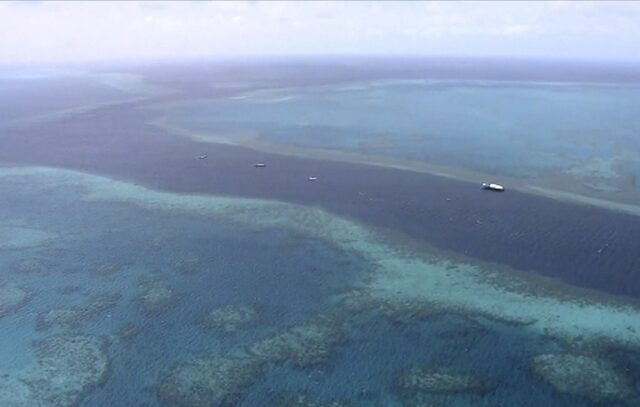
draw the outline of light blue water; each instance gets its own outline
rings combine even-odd
[[[13,373],[32,363],[34,341],[63,333],[101,336],[109,339],[108,355],[111,367],[105,382],[85,396],[82,406],[165,406],[157,398],[156,385],[178,363],[189,363],[198,358],[222,356],[336,307],[331,296],[349,289],[361,279],[372,265],[325,242],[277,229],[258,231],[200,217],[144,210],[124,204],[84,202],[74,187],[32,185],[4,178],[0,182],[0,221],[4,224],[17,224],[57,233],[58,237],[45,245],[27,249],[7,249],[0,251],[0,274],[3,282],[21,286],[33,294],[30,303],[0,319],[1,371]],[[327,361],[302,370],[287,363],[271,363],[238,395],[237,406],[270,406],[281,394],[304,394],[316,400],[344,400],[355,406],[397,406],[414,396],[400,392],[395,384],[399,374],[414,366],[440,366],[483,378],[490,390],[483,394],[434,394],[428,398],[452,406],[479,405],[511,405],[534,406],[590,405],[586,400],[559,394],[528,370],[531,356],[563,349],[559,344],[516,327],[481,319],[444,315],[421,319],[410,315],[387,317],[374,313],[348,316],[344,326],[344,337]],[[82,320],[77,327],[36,330],[38,316],[52,309],[80,305],[96,294],[120,294],[116,307]],[[254,325],[230,335],[209,330],[201,322],[207,310],[228,305],[248,305],[256,307],[260,316]],[[169,287],[177,294],[177,301],[155,315],[143,312],[139,300],[149,283]],[[126,324],[134,324],[140,331],[131,341],[120,340],[118,333]],[[194,267],[185,273],[179,264],[188,259]],[[100,273],[108,264],[117,266],[113,273]],[[20,262],[30,260],[34,266],[27,270]],[[626,361],[636,370],[638,363]]]
[[[198,217],[170,216],[139,210],[120,204],[87,204],[78,200],[79,194],[71,188],[56,189],[53,193],[31,190],[30,186],[0,181],[2,221],[21,224],[58,233],[60,237],[43,248],[0,251],[0,268],[3,281],[28,289],[33,295],[32,300],[17,312],[0,320],[0,341],[4,371],[25,367],[31,359],[31,345],[34,340],[69,331],[111,337],[128,322],[143,327],[143,333],[125,347],[115,339],[111,348],[113,373],[109,382],[84,405],[135,405],[144,399],[156,397],[141,390],[156,383],[158,373],[169,368],[175,361],[188,360],[195,355],[214,355],[251,341],[261,329],[267,332],[303,319],[316,313],[326,297],[335,291],[346,289],[360,265],[351,255],[337,252],[326,244],[278,230],[258,232],[223,223],[204,220]],[[52,329],[37,331],[37,315],[53,309],[83,304],[92,294],[122,294],[117,307],[107,313],[83,321],[79,330]],[[260,319],[257,328],[244,336],[226,337],[213,334],[199,322],[210,309],[229,305],[250,305],[258,308]],[[143,280],[151,280],[174,290],[178,297],[177,303],[165,312],[150,317],[143,312],[138,299],[145,292]],[[186,274],[179,271],[180,260],[197,258],[193,272]],[[100,267],[116,264],[121,269],[111,274],[99,274]],[[25,271],[20,265],[26,259],[37,264],[33,271]],[[79,287],[77,292],[61,294],[62,289],[70,286]]]
[[[92,335],[108,340],[109,370],[104,381],[85,390],[77,404],[82,407],[105,406],[168,407],[174,405],[158,397],[159,384],[179,365],[232,354],[251,359],[242,349],[325,313],[334,316],[343,330],[340,342],[332,345],[330,355],[319,364],[300,368],[291,360],[265,362],[249,384],[241,388],[231,404],[246,407],[272,406],[281,394],[303,394],[316,401],[342,400],[353,406],[411,406],[418,399],[444,406],[584,406],[599,405],[582,397],[559,392],[531,371],[531,357],[547,353],[575,351],[552,339],[535,334],[523,327],[460,314],[443,314],[420,318],[410,313],[387,315],[376,308],[360,314],[339,309],[334,298],[362,282],[377,265],[324,241],[276,228],[259,230],[194,215],[141,209],[127,204],[83,201],[81,192],[73,187],[0,177],[0,226],[33,228],[54,234],[54,239],[24,249],[0,245],[0,286],[18,286],[30,292],[30,301],[0,317],[0,373],[11,376],[33,364],[39,340],[60,335]],[[640,186],[638,88],[616,86],[471,83],[420,83],[407,81],[347,87],[337,86],[256,93],[245,99],[226,99],[180,110],[171,120],[190,129],[235,134],[253,130],[273,142],[422,160],[494,173],[536,178],[549,168],[564,171],[578,182],[601,182],[607,187]],[[11,92],[0,95],[0,130],[5,121],[118,98],[97,84],[54,82],[11,83]],[[480,394],[464,392],[416,394],[398,389],[397,378],[410,368],[427,366],[475,376],[485,381],[486,390]],[[202,319],[210,310],[229,306],[254,306],[259,318],[233,335],[206,328]],[[83,307],[102,294],[115,297],[115,306],[86,316],[74,326],[44,328],[39,322],[49,310]],[[640,370],[639,353],[621,349],[598,349],[598,354],[614,364],[638,389]],[[157,313],[145,312],[140,299],[152,286],[170,289],[176,297]],[[581,230],[560,224],[557,230],[532,229],[534,242],[564,236],[584,251],[587,243],[573,235]],[[618,248],[622,265],[634,264],[636,253]],[[551,263],[563,264],[551,249],[540,258]],[[503,234],[524,233],[505,223]],[[571,270],[578,278],[589,279],[594,274]],[[467,236],[462,229],[460,236],[446,235],[452,241],[461,241]],[[530,247],[517,247],[512,256],[520,256]],[[133,333],[129,340],[121,336],[125,327]],[[626,270],[612,269],[612,278]],[[47,406],[72,406],[51,401]],[[12,105],[11,93],[21,97]],[[5,385],[6,376],[0,376],[0,388]],[[173,168],[178,180],[182,168]],[[428,233],[445,233],[436,227]],[[417,226],[426,219],[411,220]],[[66,98],[47,97],[66,93]],[[591,215],[606,218],[606,212]]]
[[[630,187],[629,178],[640,176],[635,164],[640,156],[640,87],[631,85],[564,84],[394,81],[352,86],[339,86],[259,92],[245,98],[218,100],[182,108],[170,118],[174,124],[194,130],[228,135],[255,132],[268,141],[298,146],[327,148],[423,161],[495,174],[532,178],[543,176],[545,170],[558,170],[579,183],[597,181],[623,190]]]

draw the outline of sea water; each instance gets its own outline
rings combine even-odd
[[[530,179],[563,174],[579,187],[602,192],[603,196],[636,187],[628,181],[640,177],[634,165],[640,157],[640,146],[637,135],[640,131],[640,87],[636,84],[553,83],[484,81],[387,80],[355,84],[258,91],[239,96],[187,105],[171,114],[169,123],[195,132],[221,135],[232,140],[253,135],[273,144],[361,153],[375,157],[417,160],[496,175]]]
[[[313,206],[313,193],[304,206],[287,204],[284,191],[280,202],[154,190],[133,182],[144,175],[132,172],[126,181],[52,168],[2,167],[0,171],[0,292],[10,299],[13,287],[29,293],[24,302],[0,306],[0,401],[15,405],[37,401],[49,406],[132,406],[161,407],[177,405],[316,406],[337,402],[355,406],[475,405],[570,406],[635,404],[640,373],[637,305],[633,299],[574,289],[561,282],[526,277],[501,265],[473,260],[481,247],[477,240],[465,247],[465,222],[420,233],[440,235],[444,252],[433,251],[354,221],[361,203],[348,197],[332,206],[322,199],[315,200],[335,213]],[[201,111],[183,113],[181,126],[201,125],[200,130],[255,130],[277,142],[440,160],[446,159],[490,172],[492,167],[473,153],[504,141],[515,162],[496,159],[495,167],[518,176],[537,176],[539,169],[554,166],[568,171],[584,160],[599,163],[596,178],[608,179],[611,156],[633,170],[633,137],[589,117],[550,120],[557,125],[599,133],[589,144],[575,135],[553,132],[512,101],[525,101],[548,116],[577,103],[583,109],[606,113],[633,129],[637,122],[630,112],[635,88],[600,87],[568,88],[510,85],[407,83],[397,82],[259,93],[205,105]],[[572,380],[582,386],[578,392],[554,387],[533,369],[532,358],[550,354],[584,356],[604,361],[602,372],[588,371],[598,384],[609,380],[619,391],[602,400],[587,391],[591,382],[574,370]],[[103,339],[109,368],[95,379],[89,371],[99,364],[64,353],[42,358],[42,340],[79,337]],[[204,375],[175,373],[199,360],[221,362],[219,358],[233,358],[232,367],[248,363],[253,368],[251,379],[232,390],[224,403],[213,402],[216,391],[231,385]],[[402,388],[400,378],[414,368],[481,380],[481,389],[470,384],[419,391]],[[205,318],[213,310],[248,309],[254,310],[249,322],[229,329],[208,325]],[[619,253],[603,272],[628,276],[636,259],[632,243],[614,242]],[[536,268],[554,271],[560,280],[568,258],[541,246],[550,255],[536,263]],[[166,395],[181,378],[204,396],[200,405],[184,395]],[[459,156],[435,135],[420,133],[430,123],[458,140]],[[491,233],[518,237],[515,209]],[[538,241],[576,237],[559,230],[526,229]],[[559,216],[572,208],[536,199],[531,205]],[[517,251],[506,256],[498,250],[490,261],[523,267]],[[583,276],[578,266],[564,271],[577,286],[598,272],[595,267]],[[609,212],[590,208],[586,227],[594,231]],[[542,139],[513,137],[517,123],[540,131]],[[383,226],[388,229],[411,230],[409,226],[388,213]],[[622,237],[634,236],[633,223],[615,215]],[[609,130],[619,136],[615,148],[596,137]],[[464,200],[447,205],[446,211],[464,217]],[[465,117],[492,128],[490,142]],[[246,190],[264,189],[265,179],[255,177]],[[52,364],[65,375],[41,376]],[[601,291],[622,292],[623,283],[612,284]],[[500,124],[495,121],[498,112],[514,112]],[[591,249],[588,236],[571,242]],[[58,399],[41,400],[31,388]],[[256,352],[255,346],[275,337],[264,350]],[[527,202],[517,195],[502,205]],[[420,105],[434,112],[427,123]],[[452,114],[453,105],[463,106],[464,115]],[[367,103],[376,114],[364,115],[362,105]],[[172,182],[179,182],[181,168],[175,167]],[[432,218],[446,209],[430,206]],[[591,250],[577,264],[590,264]],[[408,207],[387,205],[399,214]],[[350,176],[336,164],[335,173]],[[284,176],[285,184],[302,188]],[[298,339],[289,336],[302,326]],[[318,360],[298,360],[310,354]],[[151,292],[161,299],[148,301]],[[56,166],[65,167],[64,155]]]
[[[235,354],[237,350],[322,314],[331,313],[336,309],[335,297],[366,283],[376,265],[356,252],[346,251],[326,240],[277,226],[268,227],[234,222],[233,207],[228,207],[229,218],[204,216],[202,203],[185,213],[180,195],[152,198],[130,190],[128,202],[114,196],[87,200],[87,184],[83,177],[65,179],[54,170],[54,177],[23,177],[18,174],[0,177],[2,225],[6,228],[22,228],[41,232],[4,246],[0,256],[3,283],[18,286],[31,292],[31,301],[0,319],[4,372],[11,374],[27,367],[34,358],[31,345],[53,335],[88,335],[109,338],[109,373],[100,386],[82,399],[81,406],[136,405],[161,406],[157,396],[159,381],[177,365],[202,358]],[[300,367],[292,363],[270,363],[230,404],[246,406],[270,406],[286,394],[303,395],[316,402],[342,400],[356,406],[412,405],[412,398],[398,390],[397,381],[402,372],[417,366],[437,367],[481,377],[487,388],[483,392],[455,391],[413,396],[450,405],[590,405],[584,398],[558,393],[530,370],[530,359],[537,354],[563,352],[563,344],[520,326],[463,313],[439,313],[423,316],[411,313],[378,313],[375,307],[364,313],[349,314],[340,340],[320,364]],[[43,328],[38,322],[48,311],[85,305],[94,295],[116,295],[115,306],[78,320],[73,326],[55,325]],[[253,306],[259,316],[252,324],[231,334],[210,329],[202,321],[208,310],[230,306]],[[168,287],[176,297],[157,312],[146,312],[140,301],[149,286]],[[127,326],[134,326],[137,333],[130,340],[120,332]],[[638,372],[638,363],[624,357],[628,371]],[[247,203],[237,202],[239,216],[256,216],[241,209]],[[131,204],[139,199],[150,202],[147,209]],[[171,198],[171,206],[157,204]]]
[[[121,294],[117,306],[106,315],[84,321],[80,332],[108,336],[127,323],[133,322],[143,327],[144,333],[128,346],[115,347],[111,379],[97,397],[86,405],[133,405],[145,397],[144,387],[153,384],[158,372],[176,361],[195,355],[218,353],[251,340],[251,336],[221,337],[207,331],[200,320],[208,310],[229,305],[251,305],[260,310],[260,328],[269,330],[295,322],[319,311],[324,298],[336,290],[346,289],[361,265],[347,253],[340,253],[323,243],[279,230],[257,231],[191,216],[167,216],[118,204],[89,205],[82,202],[73,187],[56,188],[52,191],[29,191],[30,186],[12,182],[1,184],[3,225],[20,225],[39,230],[55,231],[55,236],[40,245],[24,248],[5,248],[0,253],[0,266],[3,282],[21,286],[33,293],[33,299],[17,314],[1,321],[3,360],[10,362],[2,369],[23,367],[30,356],[29,346],[33,341],[56,332],[55,327],[44,331],[36,330],[38,315],[51,309],[72,307],[97,294]],[[144,317],[137,300],[144,280],[157,280],[172,287],[179,299],[174,308],[154,318]],[[181,260],[192,260],[191,269],[181,274],[178,270]],[[106,271],[100,269],[112,265],[117,269]],[[23,266],[24,262],[35,265],[28,270]]]

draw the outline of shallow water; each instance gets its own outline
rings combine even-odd
[[[551,337],[545,337],[525,327],[479,317],[440,313],[419,316],[419,308],[388,314],[375,306],[362,313],[342,310],[335,302],[335,296],[366,285],[377,265],[368,258],[346,251],[326,240],[278,226],[265,218],[265,225],[238,223],[237,216],[258,216],[240,208],[247,204],[238,201],[236,210],[227,206],[228,216],[206,217],[207,204],[194,202],[192,210],[179,195],[153,198],[128,190],[129,204],[107,191],[87,201],[85,181],[53,171],[53,177],[9,175],[1,178],[3,225],[56,233],[54,238],[21,248],[5,247],[0,253],[3,282],[31,291],[32,300],[0,320],[0,329],[13,335],[3,335],[4,371],[11,373],[25,368],[33,357],[30,346],[32,341],[62,333],[109,337],[110,372],[104,382],[82,402],[82,406],[133,405],[161,406],[156,395],[159,381],[177,364],[234,353],[241,349],[322,314],[340,312],[341,338],[320,363],[298,368],[289,360],[269,362],[230,404],[271,406],[282,394],[304,394],[316,400],[346,400],[352,405],[409,405],[411,397],[443,402],[449,405],[589,405],[580,397],[560,395],[530,371],[530,358],[538,354],[564,352],[564,345]],[[482,378],[487,389],[480,393],[462,391],[418,395],[397,389],[398,376],[415,366],[427,366]],[[91,313],[73,326],[55,325],[43,328],[37,321],[51,309],[81,306],[99,294],[116,295],[115,305],[106,311]],[[255,306],[259,316],[251,325],[228,334],[205,327],[203,317],[211,309],[234,305]],[[156,312],[145,311],[140,297],[153,286],[167,287],[175,293],[175,299]],[[136,334],[128,338],[121,333],[127,323],[136,328]],[[640,364],[626,359],[627,371],[638,372]],[[152,205],[145,209],[133,204],[139,199]],[[127,191],[125,183],[113,190]],[[284,214],[273,212],[274,220]]]
[[[469,183],[402,171],[271,155],[234,147],[212,146],[157,131],[145,124],[154,113],[126,104],[94,109],[7,133],[0,144],[0,349],[0,405],[17,406],[317,406],[337,402],[355,406],[478,405],[564,406],[635,405],[640,401],[640,309],[637,302],[638,217],[516,193],[486,195]],[[508,135],[533,113],[521,111],[483,142],[466,119],[458,122],[443,112],[423,122],[422,107],[461,103],[495,125],[490,115],[513,108],[508,101],[526,99],[545,114],[575,103],[578,111],[620,105],[619,118],[633,128],[638,125],[628,102],[637,96],[633,87],[523,85],[399,83],[317,86],[302,91],[264,92],[205,105],[207,130],[219,125],[215,114],[276,117],[282,124],[248,120],[278,142],[318,142],[296,137],[300,125],[332,136],[319,145],[421,158],[434,147],[445,158],[432,137],[404,137],[429,122],[465,141],[457,158],[475,166],[465,155],[487,143],[509,142],[520,162],[497,162],[499,168],[519,176],[537,176],[537,170],[551,165],[566,169],[575,163],[632,150],[636,142],[616,130],[615,148],[546,132],[545,123],[530,122],[527,127],[547,136],[528,139],[533,156]],[[589,128],[596,139],[606,124],[555,116],[554,127]],[[548,354],[566,356],[573,362],[544,372],[534,360]],[[380,113],[366,121],[360,108],[364,102]],[[402,120],[382,114],[390,104],[397,107]],[[398,131],[365,146],[381,129]],[[251,163],[268,157],[268,166],[258,174]],[[305,180],[310,168],[321,176],[316,184]],[[534,158],[546,148],[562,157]],[[98,351],[82,341],[104,341]],[[206,146],[209,159],[194,159]],[[624,152],[619,162],[634,168]],[[298,114],[281,115],[287,106]],[[237,121],[222,124],[235,131]]]
[[[110,351],[113,356],[111,380],[84,405],[133,405],[142,401],[141,389],[154,384],[157,374],[177,361],[198,355],[223,353],[231,347],[250,341],[262,331],[271,331],[319,312],[326,297],[337,290],[347,289],[362,265],[352,256],[334,249],[322,242],[280,230],[258,231],[191,216],[174,216],[142,210],[123,204],[89,204],[81,201],[77,190],[67,187],[30,191],[30,185],[13,182],[0,182],[3,223],[18,223],[41,230],[56,231],[57,237],[44,244],[18,250],[10,248],[0,251],[0,265],[4,283],[17,285],[33,293],[33,299],[16,314],[0,320],[2,334],[3,370],[22,368],[29,360],[29,345],[33,340],[66,330],[55,328],[37,331],[37,316],[52,309],[65,308],[86,302],[88,297],[97,294],[121,294],[116,307],[80,323],[82,334],[114,336],[118,329],[128,323],[139,325],[143,330],[132,342],[124,344],[114,338]],[[260,316],[255,328],[243,335],[221,336],[205,328],[201,320],[210,309],[230,305],[250,305],[257,308]],[[178,300],[166,311],[150,317],[141,310],[138,298],[150,281],[172,288]],[[31,269],[21,266],[26,260],[35,263]],[[183,261],[191,261],[186,269],[180,267]],[[105,266],[115,266],[113,270],[105,270]],[[67,287],[76,287],[62,295]]]
[[[481,81],[414,81],[382,81],[345,86],[341,85],[264,91],[185,106],[172,113],[169,119],[170,124],[199,133],[218,135],[233,140],[249,135],[258,136],[270,143],[362,153],[373,156],[417,160],[496,175],[530,179],[556,177],[560,173],[573,181],[574,189],[600,193],[603,197],[636,187],[632,181],[640,176],[633,164],[638,161],[640,150],[637,135],[640,131],[640,87],[633,84],[589,84]]]

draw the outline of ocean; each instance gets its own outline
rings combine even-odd
[[[485,405],[557,406],[636,405],[640,380],[640,287],[635,278],[640,266],[640,217],[603,207],[548,198],[510,185],[502,195],[481,190],[478,183],[492,175],[578,193],[579,175],[569,173],[561,184],[552,177],[580,161],[581,165],[615,159],[616,187],[624,186],[621,199],[610,190],[584,192],[607,201],[636,204],[632,180],[637,84],[624,75],[619,82],[583,73],[579,85],[522,84],[517,63],[507,78],[518,83],[494,84],[495,78],[432,75],[457,61],[420,62],[427,73],[402,70],[402,60],[366,72],[367,61],[328,61],[319,65],[334,68],[335,77],[301,78],[315,63],[295,61],[284,71],[279,62],[243,65],[225,78],[211,79],[207,69],[223,71],[228,65],[127,68],[155,87],[179,89],[184,93],[145,93],[148,88],[115,89],[112,82],[97,81],[95,72],[64,78],[79,87],[92,83],[88,99],[28,106],[32,114],[15,115],[4,92],[0,112],[13,120],[0,134],[0,406],[352,406]],[[552,119],[534,121],[527,129],[530,149],[509,150],[513,160],[491,163],[473,150],[505,142],[511,131],[495,132],[505,121],[491,118],[504,109],[520,109],[528,97],[543,101]],[[343,152],[394,160],[460,161],[460,171],[440,176],[410,168],[370,165]],[[601,130],[587,107],[616,110],[606,124],[627,130],[605,132],[616,148],[597,145]],[[537,137],[560,122],[571,131],[591,135],[566,145],[550,133]],[[482,120],[455,119],[460,100],[482,107]],[[455,141],[434,144],[411,134],[432,124],[437,137]],[[361,102],[374,94],[384,103],[369,116]],[[570,120],[559,116],[566,97],[578,102]],[[435,122],[420,114],[444,99]],[[363,139],[378,137],[379,129],[385,133],[379,144],[363,148]],[[557,157],[540,163],[535,155],[546,149]],[[168,80],[172,71],[191,72],[187,79]],[[531,167],[552,169],[532,177]],[[195,82],[213,85],[189,92]],[[307,133],[297,121],[313,121]],[[469,60],[457,72],[471,73]],[[395,106],[401,116],[382,114]]]

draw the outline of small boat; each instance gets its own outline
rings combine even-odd
[[[483,190],[484,189],[499,192],[504,192],[505,188],[502,185],[494,183],[482,183]]]
[[[267,167],[266,166],[266,164],[262,162],[259,162],[254,164],[254,167],[259,168]]]
[[[310,181],[315,181],[319,178],[313,176],[309,176],[308,179]]]
[[[205,159],[209,156],[206,154],[202,155],[201,155],[196,158],[203,160],[201,159]]]

